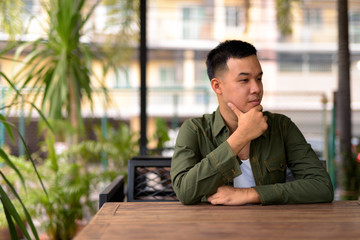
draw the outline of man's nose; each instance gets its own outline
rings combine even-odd
[[[252,81],[251,82],[251,87],[250,89],[251,93],[259,93],[261,90],[261,82],[256,80],[256,79]]]

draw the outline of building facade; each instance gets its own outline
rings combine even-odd
[[[308,138],[321,139],[324,135],[324,126],[330,125],[334,93],[337,87],[337,13],[335,0],[310,0],[294,1],[291,6],[292,24],[292,34],[285,36],[279,31],[276,14],[276,0],[148,0],[147,19],[147,37],[148,53],[147,76],[148,97],[147,108],[150,123],[154,117],[168,118],[175,129],[186,118],[214,111],[217,106],[216,96],[211,90],[205,67],[206,54],[221,41],[228,39],[239,39],[251,42],[258,50],[258,54],[264,73],[263,81],[265,94],[263,100],[264,109],[270,111],[284,113],[292,118]],[[134,129],[138,128],[140,109],[139,87],[140,83],[140,70],[138,58],[136,55],[115,72],[108,75],[106,82],[111,98],[111,102],[106,102],[102,96],[94,96],[94,112],[85,107],[83,114],[90,117],[101,117],[105,116],[116,119],[128,120],[133,123]],[[353,115],[353,136],[360,136],[360,1],[349,0],[349,23],[351,62],[351,96]],[[100,5],[90,22],[100,28],[103,17],[107,10],[105,6]],[[40,15],[39,0],[25,0],[29,11]],[[42,33],[34,24],[26,38],[31,39]],[[9,69],[9,64],[0,59],[1,70],[5,72]],[[6,34],[0,34],[1,39],[6,42]],[[24,21],[28,20],[25,15]]]

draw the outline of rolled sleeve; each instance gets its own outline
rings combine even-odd
[[[241,172],[239,160],[233,153],[227,141],[221,144],[221,145],[208,155],[208,158],[212,161],[213,161],[216,167],[223,177],[224,178],[224,182],[231,182],[233,179],[241,174]]]
[[[254,187],[260,198],[261,202],[261,204],[265,205],[274,204],[280,204],[284,202],[282,197],[281,192],[277,187],[276,185],[262,185]]]

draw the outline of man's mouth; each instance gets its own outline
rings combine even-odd
[[[251,104],[258,105],[260,104],[260,99],[253,99],[249,101]]]

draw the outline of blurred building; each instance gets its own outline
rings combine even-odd
[[[148,0],[147,23],[148,64],[147,68],[148,102],[148,114],[150,124],[156,116],[166,118],[175,129],[186,118],[214,111],[217,106],[216,98],[210,87],[205,65],[206,54],[221,41],[228,39],[241,39],[253,43],[257,49],[264,73],[263,79],[265,94],[263,100],[264,109],[270,111],[284,113],[292,118],[308,139],[321,140],[324,135],[324,123],[331,125],[331,113],[333,106],[333,94],[337,88],[337,19],[336,0],[309,0],[295,1],[292,5],[292,34],[285,36],[279,32],[276,15],[276,0]],[[106,117],[130,121],[135,128],[139,126],[140,102],[139,90],[140,78],[140,70],[137,55],[134,58],[107,78],[107,85],[110,90],[111,102],[105,103],[101,96],[94,96],[96,105],[92,113],[89,108],[84,110],[84,116]],[[360,137],[360,2],[356,0],[349,0],[349,21],[351,60],[351,80],[353,119],[353,135]],[[105,6],[100,5],[93,16],[92,23],[100,28],[107,10]],[[29,10],[39,17],[39,0],[27,0],[26,3]],[[0,69],[6,73],[9,64],[0,59]],[[33,31],[26,36],[32,40],[39,32]],[[1,39],[6,42],[6,35],[0,34]],[[32,29],[36,29],[36,25],[32,25]]]
[[[276,17],[276,0],[259,1],[221,0],[184,0],[180,1],[150,0],[148,8],[148,45],[149,49],[148,76],[148,114],[153,117],[157,116],[174,118],[174,121],[216,110],[216,97],[211,90],[204,63],[207,52],[225,39],[241,39],[251,42],[257,47],[264,74],[263,78],[265,93],[263,104],[266,110],[283,113],[291,117],[299,126],[307,138],[321,141],[324,131],[324,123],[331,125],[331,111],[333,107],[333,95],[337,88],[337,18],[336,1],[320,0],[305,0],[292,3],[292,34],[283,36],[278,29]],[[349,1],[349,22],[351,61],[351,81],[354,136],[360,136],[360,1]],[[138,79],[138,65],[128,65],[121,80],[113,83],[115,87],[134,87],[132,79]],[[139,115],[139,103],[134,101],[126,107],[123,106],[121,113],[131,118]]]

